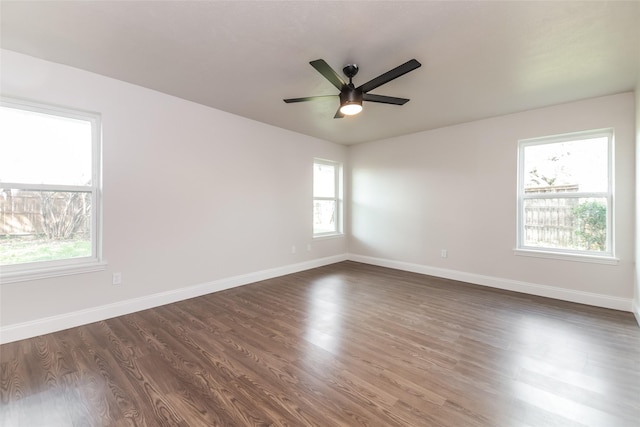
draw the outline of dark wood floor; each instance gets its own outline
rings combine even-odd
[[[350,262],[344,262],[35,338],[0,346],[0,426],[308,426],[569,426],[638,426],[640,418],[640,329],[631,314],[540,298]]]

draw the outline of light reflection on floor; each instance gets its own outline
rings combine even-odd
[[[342,320],[342,309],[345,289],[345,285],[338,276],[329,276],[316,281],[310,285],[309,290],[310,294],[308,299],[309,303],[308,311],[309,315],[307,321],[305,333],[305,339],[315,345],[335,354],[339,353],[343,329]]]
[[[513,352],[515,369],[517,373],[512,384],[511,394],[515,399],[566,419],[569,424],[578,423],[590,426],[621,426],[629,424],[607,413],[584,403],[597,398],[599,394],[605,397],[611,384],[582,373],[592,352],[601,353],[606,350],[600,345],[594,345],[585,334],[571,324],[561,325],[556,321],[551,321],[541,316],[526,316],[515,323],[513,336],[518,337],[516,345],[531,349],[530,355],[521,351]],[[578,401],[563,396],[563,390],[570,390],[570,396],[581,396]],[[557,384],[555,388],[549,384]]]
[[[0,425],[11,426],[48,427],[74,425],[77,418],[86,421],[86,414],[91,413],[87,410],[89,406],[81,388],[76,386],[70,389],[63,387],[55,387],[32,395],[26,396],[14,403],[12,408],[0,406]]]

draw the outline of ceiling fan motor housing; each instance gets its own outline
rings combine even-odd
[[[362,104],[363,96],[362,91],[355,88],[353,84],[349,84],[341,91],[340,96],[340,105],[353,104],[353,103]]]

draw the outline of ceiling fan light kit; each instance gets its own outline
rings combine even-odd
[[[358,103],[355,102],[351,103],[346,103],[342,104],[340,108],[340,112],[345,115],[355,115],[361,112],[363,108],[361,104],[362,103]]]
[[[343,69],[343,73],[349,78],[349,83],[346,83],[339,74],[334,71],[324,60],[319,59],[309,62],[313,67],[336,87],[340,90],[340,94],[334,96],[339,96],[340,104],[334,118],[341,118],[347,115],[355,115],[363,111],[362,102],[365,101],[396,105],[404,105],[409,99],[370,94],[368,92],[421,66],[417,60],[413,59],[383,74],[356,88],[352,81],[353,77],[357,74],[359,69],[356,64],[348,64]],[[328,97],[333,95],[325,95],[308,97],[284,99],[284,103],[304,102]]]
[[[340,107],[339,111],[345,115],[353,115],[357,114],[361,112],[363,108],[362,106],[363,96],[362,92],[358,91],[354,88],[350,88],[347,90],[345,90],[340,93]]]

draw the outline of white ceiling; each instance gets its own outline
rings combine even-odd
[[[640,66],[640,2],[501,2],[341,1],[159,1],[45,2],[1,1],[1,47],[130,82],[279,127],[343,144],[368,141],[586,98],[634,90]],[[325,59],[338,73],[346,63],[358,63],[360,70],[353,83],[359,85],[415,57],[422,67],[370,92],[412,99],[404,107],[365,102],[361,115],[342,119],[332,119],[338,105],[338,98],[286,105],[281,99],[338,93],[337,89],[308,64],[310,60]]]

